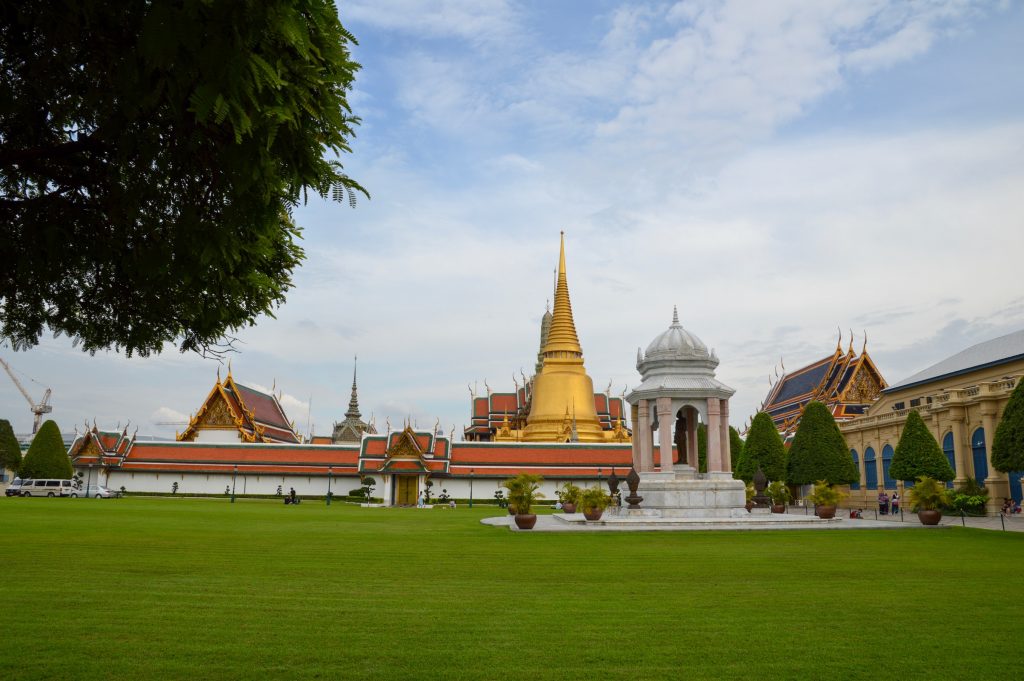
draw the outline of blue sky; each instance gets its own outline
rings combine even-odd
[[[350,101],[363,120],[345,168],[374,194],[356,208],[313,200],[297,212],[308,257],[284,308],[246,332],[232,366],[239,381],[279,389],[296,426],[325,434],[346,409],[353,357],[358,353],[363,416],[461,429],[469,415],[467,384],[504,391],[534,360],[561,229],[566,231],[570,291],[587,366],[597,388],[636,386],[635,352],[668,326],[676,303],[683,325],[717,350],[720,379],[737,389],[731,412],[739,422],[755,410],[781,357],[790,370],[831,352],[840,326],[846,346],[851,327],[893,383],[968,345],[1024,326],[1024,290],[1018,281],[1024,224],[1024,3],[944,1],[662,2],[513,2],[509,0],[367,0],[339,3],[342,21],[361,41],[354,54],[363,65]],[[54,416],[65,431],[87,420],[108,427],[132,421],[142,434],[173,435],[173,423],[197,409],[215,379],[216,363],[172,350],[150,359],[81,354],[64,339],[47,339],[34,351],[2,354],[22,375],[54,389]],[[0,390],[0,411],[22,433],[32,418],[21,396],[8,384]]]

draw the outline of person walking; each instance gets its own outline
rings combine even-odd
[[[897,490],[892,496],[890,503],[891,515],[898,515],[900,498]]]
[[[417,500],[417,508],[423,508],[424,506],[424,496],[422,491],[418,493]]]
[[[879,492],[877,499],[878,500],[879,512],[880,515],[886,515],[888,510],[889,498],[887,494],[884,489]]]

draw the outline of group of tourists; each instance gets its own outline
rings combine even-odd
[[[879,515],[886,515],[890,513],[896,516],[899,512],[900,498],[898,492],[894,491],[891,497],[887,494],[885,490],[881,490],[878,495]]]
[[[1004,516],[1010,516],[1021,513],[1021,507],[1020,502],[1010,498],[1006,498],[1002,507],[1002,512]]]

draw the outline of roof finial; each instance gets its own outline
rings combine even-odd
[[[850,335],[849,348],[848,353],[852,354],[853,352],[853,347],[854,335],[851,327],[850,331]]]
[[[220,373],[220,367],[218,364],[217,371],[217,384],[220,384],[221,380]]]
[[[866,354],[867,337],[866,328],[864,331],[864,338],[862,350],[862,354]]]
[[[232,374],[232,368],[231,359],[229,359],[228,364],[228,371],[227,378],[231,380]]]
[[[673,325],[678,325],[680,324],[678,316],[677,306],[673,304],[673,319],[672,321]]]
[[[838,337],[836,349],[837,352],[841,352],[841,344],[842,340],[841,335],[841,328],[837,326],[837,330],[839,335]]]

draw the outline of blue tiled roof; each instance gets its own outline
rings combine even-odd
[[[771,404],[780,404],[812,391],[821,381],[829,367],[828,361],[822,361],[821,363],[800,374],[784,378],[782,387]]]

